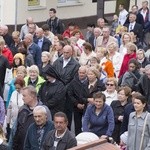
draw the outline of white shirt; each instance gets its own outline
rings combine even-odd
[[[145,20],[147,12],[147,10],[145,11],[144,12],[142,8],[141,13],[142,15],[144,20]]]
[[[116,91],[113,93],[109,94],[106,89],[103,93],[105,94],[106,98],[106,102],[105,103],[110,106],[112,102],[113,101],[118,99],[117,95],[117,91]]]
[[[128,13],[124,8],[121,12],[120,10],[118,21],[118,23],[121,23],[119,24],[124,25],[125,22],[127,18]]]
[[[64,59],[63,57],[63,68],[68,64],[71,59],[71,57],[68,59]]]

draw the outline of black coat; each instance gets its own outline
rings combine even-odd
[[[143,28],[141,24],[135,23],[135,25],[132,31],[133,33],[134,31],[134,33],[140,41],[142,41],[143,35]],[[129,28],[129,23],[127,24],[123,25],[127,27],[128,30]]]
[[[55,113],[60,111],[64,111],[64,107],[65,101],[66,90],[65,87],[61,81],[57,80],[53,83],[48,82],[50,81],[46,81],[41,87],[38,94],[40,99],[43,103],[44,104],[50,109],[52,116],[53,117]]]
[[[63,34],[64,30],[64,25],[60,19],[56,17],[55,18],[53,21],[50,19],[49,18],[46,22],[46,24],[48,24],[50,29],[52,33],[56,35],[57,34]]]
[[[94,42],[95,38],[94,34],[93,34],[89,37],[89,41],[88,42],[92,45],[92,49],[95,50],[96,42],[95,40]],[[95,41],[95,46],[94,44]]]
[[[114,114],[115,123],[115,127],[112,135],[113,139],[118,143],[120,142],[120,130],[122,122],[118,120],[119,115],[120,116],[124,116],[124,112],[125,106],[127,106],[128,103],[123,106],[121,104],[119,100],[115,100],[117,101],[112,101],[111,106],[113,110]]]
[[[87,84],[84,83],[86,82],[81,83],[81,81],[80,81],[78,76],[75,76],[75,77],[71,82],[69,85],[68,90],[68,96],[70,100],[71,100],[73,104],[75,109],[79,111],[82,111],[76,107],[78,106],[76,105],[81,104],[85,104],[85,105],[87,104],[88,92],[88,88]]]
[[[72,81],[80,66],[78,62],[72,57],[71,59],[65,67],[63,69],[63,59],[62,57],[58,59],[53,63],[53,65],[54,67],[60,76],[62,80],[65,84],[66,85]]]
[[[98,79],[95,85],[92,90],[89,90],[88,97],[89,98],[93,98],[94,93],[98,92],[99,91],[105,91],[106,88],[105,85],[102,81]],[[89,84],[88,80],[86,84],[89,85]]]
[[[143,62],[141,63],[137,63],[139,64],[139,68],[145,68],[146,65],[150,64],[150,61],[145,57]]]

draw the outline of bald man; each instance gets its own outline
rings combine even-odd
[[[72,46],[68,45],[67,45],[63,47],[63,57],[58,58],[53,64],[54,68],[56,69],[60,76],[66,86],[67,89],[68,87],[68,86],[73,79],[76,74],[77,74],[79,66],[80,66],[78,62],[73,58],[73,50]],[[65,105],[66,115],[67,115],[69,124],[68,125],[69,129],[71,127],[72,113],[72,104],[69,98],[68,99],[68,95],[66,95],[66,107]]]
[[[41,52],[42,52],[40,48],[37,44],[33,42],[33,35],[29,33],[27,34],[26,34],[24,38],[24,42],[27,47],[27,50],[32,54],[34,61],[34,63],[38,66],[42,65],[41,64]]]
[[[42,28],[37,28],[36,31],[36,39],[34,41],[40,48],[42,52],[45,51],[49,52],[50,48],[50,47],[52,44],[49,39],[48,39],[44,36],[44,32]]]
[[[71,82],[68,88],[68,92],[69,98],[72,102],[74,107],[73,108],[74,116],[75,130],[75,134],[77,135],[83,131],[81,131],[82,125],[82,119],[83,113],[87,105],[88,91],[88,85],[86,84],[87,78],[87,67],[85,66],[81,66],[78,71],[78,75],[74,77],[74,78]]]

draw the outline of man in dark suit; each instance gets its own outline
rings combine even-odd
[[[73,57],[73,48],[69,45],[67,45],[63,47],[63,57],[58,58],[53,64],[54,67],[60,76],[65,85],[67,90],[68,90],[68,87],[70,83],[73,79],[75,75],[76,73],[77,75],[78,70],[80,65],[79,64]],[[67,94],[66,96],[66,100],[65,111],[68,118],[68,126],[70,130],[72,118],[73,106],[73,105],[69,97],[68,96]]]
[[[49,39],[48,39],[44,36],[44,32],[42,28],[38,28],[36,31],[36,35],[37,39],[35,39],[35,43],[40,47],[42,52],[45,51],[49,52],[50,47],[52,44]]]
[[[138,6],[137,5],[133,5],[131,9],[131,12],[128,14],[132,13],[136,14],[136,23],[141,24],[144,28],[144,20],[142,15],[138,10]],[[129,20],[129,14],[128,16],[125,23],[126,24],[130,23]]]
[[[89,42],[92,46],[92,49],[95,50],[96,44],[96,40],[102,33],[101,34],[101,29],[97,27],[95,28],[94,29],[94,34],[92,34],[89,38]]]
[[[129,23],[124,25],[127,27],[128,31],[129,32],[133,32],[136,36],[138,41],[142,41],[143,35],[143,28],[141,24],[136,23],[136,14],[132,13],[130,13],[129,16]]]

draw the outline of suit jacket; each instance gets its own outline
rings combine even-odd
[[[141,24],[144,28],[144,21],[143,17],[141,13],[137,13],[136,18],[137,16],[136,21],[136,23]],[[125,24],[129,24],[130,23],[129,20],[129,14],[128,16],[125,23],[124,22],[124,26]]]
[[[42,52],[45,51],[49,52],[50,47],[52,44],[50,40],[45,37],[43,37],[43,41],[41,50]],[[36,38],[35,41],[36,44],[38,44],[38,38]]]
[[[73,57],[71,59],[65,67],[63,69],[63,59],[62,57],[58,59],[53,63],[54,68],[56,69],[60,76],[62,80],[65,84],[66,85],[71,82],[72,79],[73,81],[74,76],[77,72],[78,70],[80,65],[79,64]]]
[[[34,61],[36,65],[40,66],[41,62],[41,50],[39,46],[37,44],[33,43],[29,46],[28,50],[30,54],[31,53],[33,57]]]
[[[100,46],[104,46],[103,43],[103,36],[99,36],[96,41],[96,47]],[[108,41],[106,45],[107,45],[112,42],[116,42],[117,44],[117,39],[111,36],[110,35]],[[105,47],[106,47],[106,46],[105,45]]]
[[[96,43],[95,38],[94,34],[93,36],[92,34],[89,38],[89,42],[92,46],[92,49],[95,50]],[[95,42],[95,43],[94,44],[94,42]]]
[[[135,23],[135,25],[132,31],[133,31],[136,36],[137,34],[137,38],[139,38],[140,42],[142,40],[143,36],[143,28],[141,24]],[[128,28],[129,31],[129,24],[130,23],[124,25]]]

